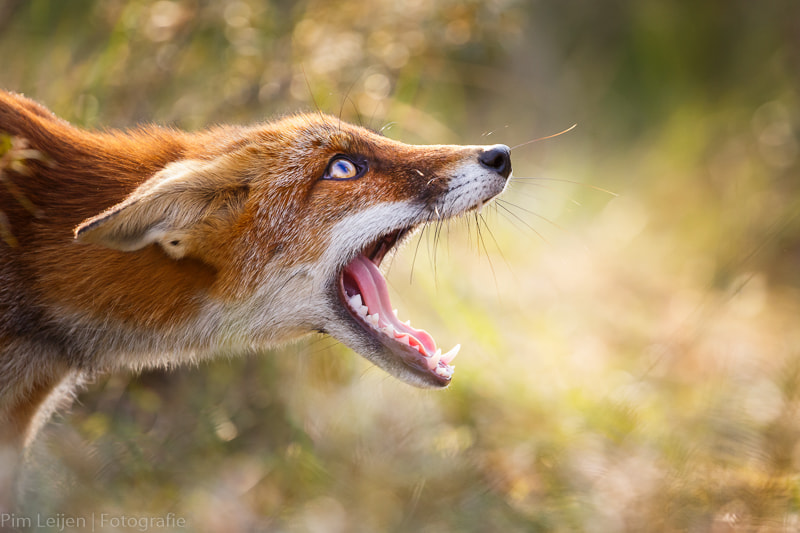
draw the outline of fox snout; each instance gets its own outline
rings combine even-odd
[[[413,169],[405,174],[417,194],[389,202],[381,202],[356,210],[334,225],[327,254],[335,264],[338,258],[346,258],[345,262],[337,267],[327,300],[331,312],[321,329],[339,340],[398,378],[417,386],[439,388],[450,384],[454,369],[451,364],[460,349],[460,344],[444,352],[437,344],[432,335],[411,325],[410,321],[401,321],[390,301],[388,289],[380,268],[385,258],[394,252],[424,224],[455,217],[482,206],[504,191],[511,173],[510,149],[504,145],[488,146],[457,146],[411,147],[405,149],[425,153],[425,164],[418,163],[413,156],[409,157],[410,166],[399,160],[406,170]],[[347,247],[342,243],[357,243]]]

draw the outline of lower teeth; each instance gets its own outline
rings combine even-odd
[[[439,366],[438,368],[437,366],[435,373],[443,377],[449,377],[451,376],[453,372],[452,367],[448,366],[449,367],[443,367]]]
[[[364,304],[360,294],[356,294],[346,299],[351,308],[369,324],[374,329],[383,333],[383,334],[396,341],[407,346],[412,346],[409,338],[409,334],[398,331],[390,324],[380,327],[380,316],[378,313],[368,314],[368,307]],[[460,344],[454,346],[451,350],[443,354],[440,348],[432,355],[428,354],[424,347],[419,342],[413,346],[418,350],[420,354],[426,358],[429,369],[434,370],[436,374],[445,377],[450,377],[453,372],[453,367],[449,364],[456,356],[460,348]],[[403,322],[410,327],[410,319]],[[393,309],[394,316],[397,316],[397,310]]]

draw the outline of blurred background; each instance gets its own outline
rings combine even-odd
[[[796,0],[675,2],[468,0],[287,1],[0,0],[0,86],[38,99],[70,122],[89,128],[127,128],[146,121],[193,130],[221,122],[252,123],[299,110],[322,110],[412,143],[509,144],[515,175],[505,196],[479,215],[450,223],[442,240],[425,231],[393,260],[388,276],[401,316],[430,331],[445,348],[462,343],[452,386],[445,392],[425,392],[397,382],[329,338],[316,338],[264,354],[234,354],[195,368],[98,378],[68,411],[57,416],[37,440],[27,478],[29,515],[183,516],[188,526],[160,530],[204,532],[799,531],[800,517],[800,4]],[[532,142],[575,125],[563,136]]]

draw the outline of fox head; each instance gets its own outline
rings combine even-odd
[[[393,312],[380,264],[424,224],[456,216],[480,207],[504,190],[511,172],[510,149],[505,146],[407,145],[325,115],[307,114],[252,128],[221,128],[193,137],[184,154],[141,183],[127,197],[101,213],[83,221],[73,230],[76,241],[132,255],[148,249],[160,250],[162,260],[177,265],[198,261],[214,272],[203,303],[185,320],[202,320],[195,334],[207,337],[206,346],[262,346],[316,331],[327,333],[398,378],[417,386],[442,387],[450,383],[456,349],[443,354],[430,334],[400,321]]]

